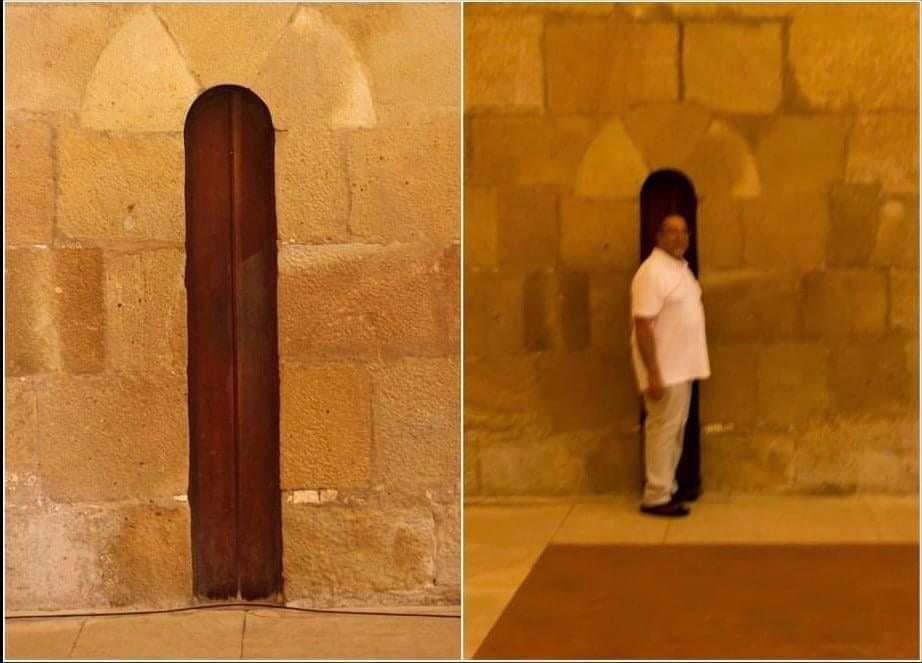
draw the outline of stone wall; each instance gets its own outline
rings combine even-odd
[[[465,11],[465,491],[466,497],[639,491],[642,473],[639,408],[628,352],[630,280],[639,263],[639,191],[647,175],[660,168],[677,168],[691,178],[699,197],[697,238],[713,375],[701,388],[703,488],[708,491],[793,493],[910,492],[917,491],[918,313],[918,5],[640,4],[466,6]]]
[[[192,602],[188,486],[183,121],[197,95],[216,84],[246,85],[267,102],[276,129],[284,597],[318,606],[453,603],[459,601],[459,290],[459,8],[445,5],[336,6],[258,5],[18,5],[7,8],[7,165],[6,601],[9,610],[183,605]]]

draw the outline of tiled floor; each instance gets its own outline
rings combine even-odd
[[[918,541],[918,511],[916,498],[873,496],[833,498],[817,497],[770,497],[706,495],[692,507],[691,517],[673,520],[640,515],[635,502],[624,499],[594,499],[577,503],[555,502],[465,505],[464,656],[472,656],[548,543],[655,543],[670,544],[720,542],[734,543],[907,542]]]
[[[36,620],[6,620],[6,660],[37,658],[62,659],[133,659],[141,658],[164,659],[226,658],[375,659],[411,658],[416,659],[458,659],[460,652],[460,620],[457,609],[425,609],[425,614],[434,613],[443,616],[423,617],[400,615],[322,614],[269,609],[223,608],[152,615],[108,616],[85,618],[56,618]]]

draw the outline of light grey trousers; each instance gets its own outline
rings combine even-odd
[[[651,400],[645,391],[644,396],[646,415],[644,427],[645,481],[643,497],[643,504],[649,506],[664,504],[669,501],[678,488],[675,478],[676,469],[681,455],[686,422],[688,418],[692,387],[692,383],[689,381],[665,387],[663,395],[659,400]]]

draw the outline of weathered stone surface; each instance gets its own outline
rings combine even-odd
[[[797,17],[791,25],[788,57],[800,92],[812,106],[831,109],[861,108],[866,109],[914,108],[918,100],[918,63],[916,38],[918,31],[918,8],[913,5],[864,3],[853,5],[837,5],[834,12],[814,6],[814,11]]]
[[[395,244],[387,247],[364,245],[347,245],[283,248],[279,253],[279,344],[282,358],[373,358],[379,356],[441,356],[457,352],[457,269],[449,258],[457,252],[453,248],[440,253],[427,248]]]
[[[5,15],[7,45],[8,79],[6,83],[6,102],[11,109],[74,112],[79,111],[85,88],[98,58],[112,36],[127,19],[144,10],[135,5],[98,4],[64,5],[23,5],[9,7]]]
[[[460,504],[434,505],[433,511],[436,533],[436,563],[435,583],[440,586],[457,594],[457,600],[460,601],[461,583],[461,513]]]
[[[805,271],[821,268],[825,263],[826,246],[829,233],[829,205],[826,196],[818,193],[770,195],[747,207],[745,218],[745,240],[744,261],[747,266],[759,269],[772,270],[791,269]]]
[[[101,252],[94,249],[60,250],[36,249],[8,250],[6,271],[7,277],[8,357],[7,372],[12,375],[26,375],[52,370],[61,370],[72,373],[98,372],[102,369],[104,356],[103,265]]]
[[[703,425],[720,424],[722,428],[734,430],[746,429],[755,422],[757,413],[759,346],[751,344],[729,345],[711,345],[709,349],[709,359],[711,367],[711,377],[700,383],[700,416]]]
[[[702,474],[708,491],[721,492],[785,492],[794,479],[794,457],[796,446],[794,439],[788,435],[748,434],[716,434],[703,436],[701,443]]]
[[[830,194],[830,230],[827,242],[827,264],[831,267],[859,267],[867,265],[877,237],[879,224],[880,186],[876,184],[841,184],[833,184]]]
[[[287,4],[262,3],[258,5],[202,4],[157,4],[154,9],[185,56],[189,68],[204,89],[220,84],[230,83],[246,85],[254,77],[273,44],[281,35],[297,8]]]
[[[465,185],[480,184],[491,186],[510,183],[521,185],[553,184],[565,191],[572,188],[585,151],[596,136],[597,128],[595,121],[581,117],[554,118],[550,117],[514,116],[475,116],[469,120],[469,125],[465,130],[466,147],[465,156]]]
[[[152,132],[161,131],[182,131],[187,111],[200,90],[199,85],[190,72],[183,56],[153,10],[139,13],[124,24],[112,38],[100,55],[86,88],[83,100],[80,117],[83,126],[99,130],[114,130]]]
[[[63,129],[59,136],[58,159],[59,176],[58,231],[69,237],[83,239],[114,239],[182,241],[185,235],[184,164],[184,148],[181,136],[173,135],[119,137],[73,129]]]
[[[908,404],[909,390],[909,377],[903,344],[894,339],[883,336],[836,344],[830,349],[829,384],[834,411],[854,414],[871,412],[892,413],[903,411]]]
[[[676,17],[708,18],[713,17],[729,18],[741,16],[748,17],[783,17],[792,15],[806,5],[798,3],[768,3],[746,2],[676,2],[668,5]]]
[[[98,501],[143,497],[170,496],[185,492],[188,475],[187,387],[185,379],[161,373],[150,373],[143,376],[117,375],[76,377],[53,375],[45,377],[36,389],[38,400],[40,446],[38,452],[44,494],[57,501]]]
[[[27,378],[9,378],[6,382],[5,419],[6,425],[4,463],[4,484],[7,503],[27,503],[37,501],[40,491],[37,462],[37,420],[36,397],[31,380]]]
[[[350,197],[346,157],[347,149],[338,135],[327,129],[306,130],[297,129],[277,134],[275,166],[278,237],[283,242],[306,244],[345,241],[347,237]]]
[[[289,129],[300,126],[344,128],[372,127],[376,125],[375,101],[368,81],[368,75],[354,44],[347,34],[317,8],[303,6],[298,8],[285,28],[277,38],[269,53],[260,65],[251,86],[273,112],[273,123],[276,128]]]
[[[500,190],[498,199],[497,251],[499,264],[504,267],[519,268],[529,268],[552,267],[556,265],[560,233],[558,196],[549,188],[536,189],[518,189]]]
[[[473,357],[498,355],[523,352],[524,346],[524,280],[522,276],[483,272],[470,272],[465,275],[464,290],[464,325],[465,355]]]
[[[891,270],[889,277],[889,300],[890,304],[889,311],[889,326],[893,329],[917,332],[919,314],[918,310],[919,294],[918,284],[919,280],[919,272],[906,270]]]
[[[595,352],[563,352],[545,353],[540,356],[538,364],[538,385],[542,408],[549,412],[553,432],[558,433],[598,428],[614,428],[627,433],[637,424],[637,412],[628,404],[640,402],[634,380],[629,356],[626,350],[620,354],[603,355]]]
[[[280,384],[281,482],[282,489],[311,488],[350,488],[367,486],[370,478],[372,434],[371,414],[372,395],[370,374],[364,367],[337,365],[318,367],[302,367],[282,364]]]
[[[467,266],[493,268],[497,266],[498,256],[498,197],[496,189],[487,187],[464,187],[464,224],[465,262]]]
[[[524,285],[524,344],[527,351],[538,351],[552,349],[582,350],[588,347],[590,336],[589,279],[585,272],[534,272],[527,276]]]
[[[435,574],[434,518],[429,508],[395,509],[354,508],[334,506],[317,507],[285,504],[283,508],[284,551],[283,564],[286,571],[286,596],[289,600],[308,598],[317,603],[334,604],[348,598],[368,598],[374,593],[425,588],[432,584]],[[315,545],[322,540],[324,545]]]
[[[544,72],[542,50],[543,22],[540,16],[516,17],[491,16],[487,17],[466,17],[464,33],[465,43],[465,108],[469,111],[493,108],[523,110],[543,109],[544,103]]]
[[[919,261],[919,250],[918,197],[907,200],[890,199],[883,202],[879,209],[877,231],[870,263],[875,266],[889,266],[905,268],[917,268]]]
[[[188,343],[187,334],[187,304],[184,280],[185,252],[179,249],[166,248],[135,253],[105,253],[105,324],[106,366],[116,370],[167,369],[182,372],[186,365]]]
[[[711,114],[705,107],[696,104],[683,102],[652,102],[633,106],[624,113],[623,121],[628,134],[635,145],[640,149],[644,161],[651,170],[675,166],[685,161],[691,154],[698,141],[703,137],[711,122]]]
[[[439,359],[412,359],[379,367],[374,373],[373,420],[375,484],[387,486],[388,490],[419,494],[426,488],[434,489],[458,484],[459,478],[460,432],[460,366],[457,358]]]
[[[751,209],[751,205],[734,199],[727,195],[714,195],[700,200],[697,212],[697,244],[700,264],[712,271],[742,267],[743,254],[744,218],[745,210]]]
[[[821,419],[826,415],[829,401],[827,385],[828,348],[821,344],[793,343],[763,346],[759,355],[758,386],[758,416],[760,422],[782,425],[796,425],[809,420]]]
[[[480,496],[482,492],[480,476],[479,448],[476,441],[477,437],[477,433],[466,432],[464,437],[463,478],[463,494],[465,498],[476,496]],[[468,415],[465,411],[465,420],[467,421]]]
[[[349,222],[351,234],[370,241],[427,241],[441,244],[460,236],[459,211],[460,200],[459,179],[459,125],[456,117],[447,117],[441,121],[421,126],[365,130],[352,133],[349,144],[349,177],[352,189]]]
[[[853,334],[865,334],[882,333],[886,326],[887,296],[886,276],[880,272],[842,270],[840,271],[816,272],[805,275],[803,280],[804,298],[804,327],[807,334],[823,336],[847,336]]]
[[[628,348],[632,324],[630,312],[630,277],[625,273],[604,271],[592,273],[589,278],[589,299],[590,341],[593,348],[619,353]]]
[[[886,193],[917,193],[919,185],[918,155],[918,112],[904,113],[885,113],[859,116],[850,135],[845,175],[848,182],[880,182]]]
[[[465,353],[464,388],[465,392],[464,405],[465,431],[484,431],[514,433],[528,431],[550,431],[550,418],[542,408],[538,386],[537,354],[501,355],[476,359]],[[477,438],[468,436],[466,444],[476,443]]]
[[[673,23],[660,22],[638,23],[589,18],[549,22],[545,30],[548,107],[555,113],[595,113],[617,110],[635,102],[673,100],[678,97],[677,26]]]
[[[758,166],[747,141],[734,126],[726,122],[714,119],[710,124],[702,137],[687,158],[679,164],[679,169],[691,179],[698,195],[740,198],[753,198],[762,194],[762,181]]]
[[[826,192],[834,181],[842,180],[845,170],[845,147],[849,121],[840,116],[788,116],[776,116],[762,136],[756,148],[756,155],[763,188],[767,196],[787,193],[813,191]]]
[[[782,33],[780,23],[746,24],[700,22],[685,25],[683,42],[683,71],[687,98],[717,110],[742,113],[766,113],[774,111],[782,100]]]
[[[636,198],[647,175],[648,170],[642,155],[631,139],[620,119],[616,118],[606,124],[595,138],[585,154],[580,164],[575,187],[578,195],[588,198]]]
[[[5,143],[7,151],[6,174],[6,220],[5,225],[7,245],[24,244],[49,244],[52,239],[55,209],[55,200],[52,131],[48,125],[35,121],[12,121],[10,117],[7,122]]]
[[[789,337],[795,334],[798,328],[799,311],[801,296],[798,280],[793,277],[780,274],[750,271],[733,271],[733,272],[702,274],[701,282],[707,322],[708,340],[723,341],[739,341],[767,338]]]

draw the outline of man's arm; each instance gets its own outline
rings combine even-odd
[[[662,380],[656,356],[656,347],[653,329],[653,318],[634,317],[635,331],[638,349],[647,371],[648,377],[648,393],[653,400],[658,400],[662,395]]]

